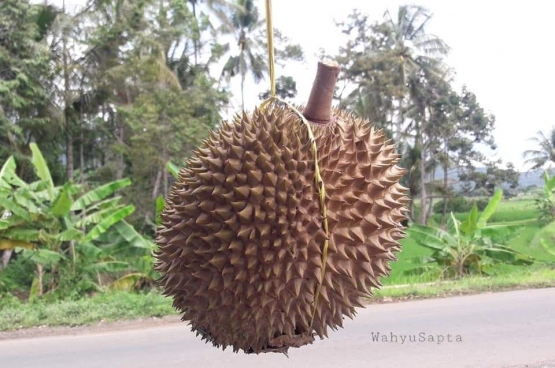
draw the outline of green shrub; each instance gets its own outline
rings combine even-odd
[[[484,198],[469,200],[464,197],[455,197],[447,199],[447,208],[446,213],[462,213],[470,211],[475,204],[479,211],[483,211],[486,207],[488,203],[488,200]],[[441,200],[434,204],[433,211],[434,213],[439,214],[443,213],[445,200]]]
[[[520,253],[505,245],[508,238],[514,231],[514,227],[498,225],[489,226],[487,223],[494,213],[502,198],[502,191],[498,190],[488,203],[484,211],[479,213],[477,206],[473,206],[465,221],[459,221],[452,213],[449,217],[446,229],[413,224],[408,229],[408,237],[418,244],[431,250],[432,254],[417,258],[419,266],[408,271],[412,273],[418,273],[428,269],[431,264],[441,267],[444,271],[444,276],[453,277],[461,277],[466,274],[475,273],[487,273],[493,265],[503,263],[513,265],[532,265],[533,259],[526,255]]]
[[[463,212],[467,212],[472,209],[473,203],[465,198],[463,197],[454,197],[447,199],[447,204],[446,213],[454,212],[455,213]],[[441,200],[434,204],[433,211],[436,213],[443,213],[445,200]]]

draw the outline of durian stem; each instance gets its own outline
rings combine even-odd
[[[303,112],[306,119],[314,123],[321,124],[328,124],[331,120],[331,112],[332,100],[334,95],[334,91],[340,69],[339,65],[335,62],[330,60],[319,61],[316,76],[308,102]]]

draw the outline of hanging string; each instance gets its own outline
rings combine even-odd
[[[270,97],[276,97],[275,65],[274,54],[274,44],[273,46],[274,37],[272,19],[272,13],[271,0],[266,0],[266,20],[267,36],[267,40],[269,60],[270,90]]]
[[[318,284],[314,297],[312,314],[309,328],[312,329],[317,309],[317,305],[325,277],[326,266],[327,262],[329,243],[329,230],[327,214],[325,186],[320,172],[318,154],[317,143],[310,124],[301,112],[288,102],[276,96],[275,64],[274,55],[274,41],[271,0],[266,0],[266,22],[269,63],[270,85],[270,97],[261,103],[260,109],[263,110],[272,103],[280,103],[285,105],[297,115],[307,130],[311,150],[314,160],[314,181],[318,194],[323,225],[325,233],[325,239],[322,252],[321,280]]]

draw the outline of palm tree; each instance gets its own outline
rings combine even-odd
[[[395,94],[398,100],[398,120],[395,138],[398,143],[401,138],[401,132],[404,121],[404,107],[403,102],[408,91],[408,80],[410,76],[419,73],[443,75],[446,71],[441,59],[449,52],[449,47],[439,38],[426,32],[426,27],[432,15],[425,7],[411,5],[399,6],[396,19],[394,19],[388,10],[385,14],[385,26],[383,30],[388,51],[378,56],[390,61],[393,69],[394,79],[396,85]]]
[[[263,43],[254,33],[263,25],[259,18],[259,14],[253,0],[236,0],[235,4],[237,7],[233,9],[231,16],[232,28],[223,30],[235,35],[239,49],[238,54],[230,56],[223,69],[222,75],[228,79],[237,75],[241,75],[241,102],[242,108],[244,111],[244,86],[246,75],[249,70],[257,84],[264,76],[264,72],[267,68],[265,57],[261,50]]]
[[[536,137],[531,138],[530,141],[534,142],[539,148],[531,150],[526,150],[523,154],[525,160],[525,164],[531,164],[532,166],[529,170],[534,170],[539,169],[543,167],[548,163],[555,163],[555,127],[553,127],[550,132],[548,136],[547,136],[541,131],[538,132]]]
[[[197,13],[197,9],[200,5],[204,5],[207,11],[215,16],[215,19],[219,22],[224,25],[225,28],[232,28],[233,26],[228,15],[229,9],[234,9],[238,11],[244,10],[239,6],[227,0],[186,0],[188,4],[190,4],[192,13],[196,23],[196,28],[194,31],[193,41],[194,51],[194,61],[196,66],[198,63],[198,59],[201,46],[199,43],[201,35],[200,24],[201,20]]]

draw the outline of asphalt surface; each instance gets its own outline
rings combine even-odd
[[[387,304],[371,305],[360,311],[354,321],[347,320],[344,329],[331,333],[329,339],[318,340],[312,345],[290,350],[289,357],[279,354],[246,355],[219,350],[198,340],[184,323],[174,323],[159,327],[87,335],[46,337],[0,341],[0,368],[95,367],[164,367],[224,367],[228,368],[271,367],[442,367],[518,367],[555,368],[555,288],[549,289],[528,290]]]

